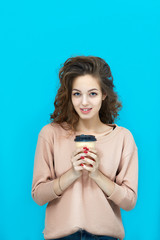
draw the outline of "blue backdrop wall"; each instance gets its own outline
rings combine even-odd
[[[138,198],[136,206],[133,210],[127,212],[121,209],[125,233],[125,240],[159,240],[160,207],[159,200],[160,195],[159,180],[160,156],[158,148],[159,142],[158,138],[160,133],[159,126],[159,82],[160,70],[159,66],[160,48],[160,33],[159,29],[160,19],[160,2],[155,0],[149,1],[106,1],[102,0],[94,1],[78,1],[4,1],[0,3],[0,35],[0,48],[1,68],[0,72],[1,84],[0,91],[1,105],[0,144],[1,148],[0,153],[1,166],[0,183],[1,228],[0,239],[5,240],[43,240],[43,234],[46,205],[42,206],[37,205],[31,197],[31,188],[33,172],[34,156],[38,134],[41,128],[49,122],[49,114],[54,111],[54,99],[59,86],[58,73],[61,64],[69,57],[79,55],[92,55],[104,58],[110,66],[113,74],[115,87],[124,106],[120,113],[120,117],[116,123],[129,129],[133,135],[138,148],[139,160],[139,175]]]

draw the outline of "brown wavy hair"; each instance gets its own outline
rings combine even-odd
[[[60,86],[56,95],[54,103],[55,108],[54,112],[50,115],[50,119],[51,123],[56,123],[60,125],[63,129],[67,130],[71,130],[71,133],[76,132],[76,128],[79,118],[79,116],[75,110],[71,101],[72,85],[74,79],[79,76],[83,76],[89,74],[98,79],[101,88],[102,94],[107,94],[106,98],[102,102],[101,107],[99,111],[99,116],[102,123],[108,124],[112,124],[117,117],[119,116],[118,112],[122,107],[122,103],[118,99],[117,92],[114,91],[113,77],[109,66],[103,58],[92,56],[74,56],[76,57],[71,57],[66,60],[62,66],[59,71]]]

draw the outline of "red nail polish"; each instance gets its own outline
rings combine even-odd
[[[87,147],[83,147],[83,149],[87,149]]]
[[[84,156],[79,157],[82,159],[84,159]]]
[[[87,149],[86,151],[85,149],[84,153],[88,153]]]
[[[84,164],[82,163],[79,165],[84,166]]]

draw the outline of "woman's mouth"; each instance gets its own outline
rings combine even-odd
[[[92,108],[80,108],[81,112],[85,114],[89,113],[90,112]]]

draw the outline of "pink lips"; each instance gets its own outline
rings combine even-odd
[[[91,107],[88,111],[84,111],[81,109],[80,109],[82,113],[86,114],[90,112],[92,109]]]

